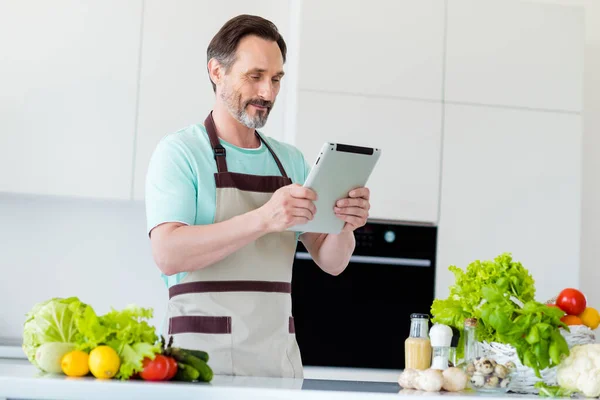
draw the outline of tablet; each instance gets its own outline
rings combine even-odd
[[[317,211],[313,219],[304,224],[299,224],[287,229],[298,232],[330,233],[335,234],[340,233],[345,223],[335,215],[334,208],[337,200],[348,197],[349,192],[353,189],[366,186],[368,180],[381,154],[381,150],[377,148],[364,147],[337,143],[330,143],[326,142],[322,147],[303,186],[311,189],[317,193],[317,199],[314,203]]]

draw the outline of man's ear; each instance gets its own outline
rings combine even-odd
[[[211,58],[208,63],[207,67],[210,79],[217,87],[223,78],[225,72],[223,67],[215,58]]]

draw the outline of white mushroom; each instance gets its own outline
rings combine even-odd
[[[419,389],[429,392],[439,392],[442,388],[444,382],[442,372],[441,370],[433,369],[428,369],[419,373],[419,375],[416,380]]]
[[[473,387],[478,388],[483,387],[485,383],[485,377],[479,372],[475,372],[475,374],[471,377],[470,382]]]
[[[452,367],[443,371],[443,384],[442,388],[447,391],[452,392],[456,392],[464,390],[467,384],[469,377],[461,368]]]
[[[401,387],[405,389],[414,389],[415,387],[415,381],[419,374],[416,370],[409,368],[407,368],[401,373],[399,377],[398,382]]]
[[[419,383],[419,376],[420,376],[422,371],[420,370],[416,370],[416,375],[413,380],[413,388],[418,391],[423,390],[420,386]]]

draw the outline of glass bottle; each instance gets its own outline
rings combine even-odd
[[[428,336],[429,326],[429,316],[425,314],[411,314],[410,335],[405,341],[405,368],[411,368],[417,370],[424,370],[429,368],[431,364],[432,350],[430,340]]]
[[[468,364],[479,356],[479,352],[478,341],[476,331],[477,326],[478,322],[476,318],[467,318],[464,323],[464,363]]]

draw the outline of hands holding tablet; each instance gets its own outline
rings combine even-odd
[[[339,200],[336,203],[334,210],[337,217],[345,221],[342,231],[353,231],[356,229],[365,225],[369,214],[370,204],[369,200],[370,196],[370,192],[368,188],[364,187],[350,191],[348,198]]]
[[[317,211],[313,202],[317,199],[316,193],[312,190],[297,184],[292,184],[278,189],[267,203],[257,210],[259,214],[267,232],[281,232],[295,225],[304,224],[313,219]],[[335,215],[345,223],[342,231],[351,232],[366,224],[369,213],[370,205],[369,201],[370,195],[369,189],[364,187],[352,190],[347,198],[338,200],[334,208]]]

